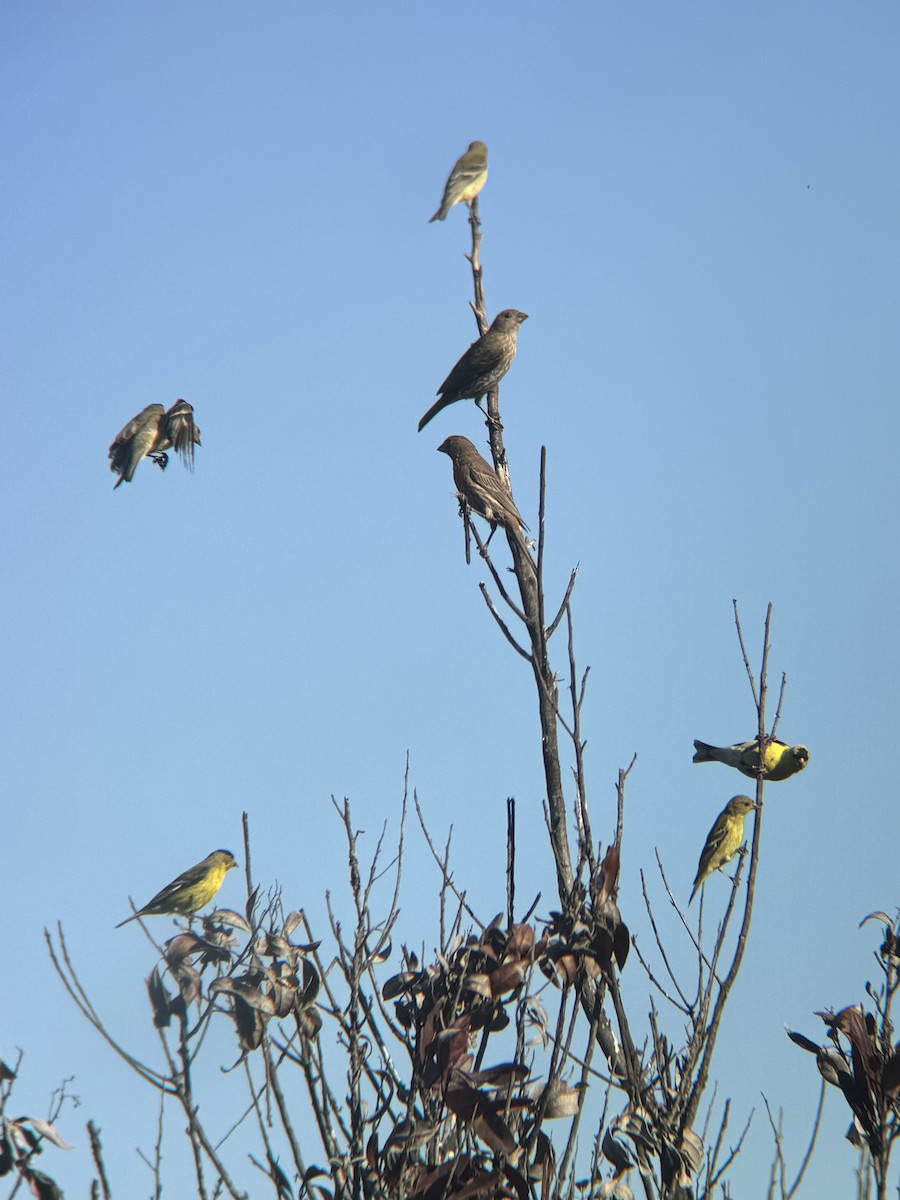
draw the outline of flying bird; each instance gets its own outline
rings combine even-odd
[[[447,454],[452,460],[454,481],[459,493],[473,511],[488,521],[493,529],[498,524],[511,531],[521,543],[530,561],[532,561],[524,535],[527,528],[510,494],[500,477],[489,462],[483,458],[469,439],[460,435],[451,435],[438,447],[438,451]]]
[[[736,768],[747,777],[757,779],[759,771],[759,748],[758,739],[726,747],[717,747],[698,740],[694,741],[695,752],[692,761],[696,763],[717,761]],[[809,750],[803,745],[789,746],[778,740],[772,740],[766,747],[765,760],[766,772],[763,778],[768,781],[782,781],[804,769],[809,761]]]
[[[756,807],[755,802],[746,795],[738,795],[731,799],[716,819],[708,835],[702,851],[689,903],[693,901],[694,896],[703,883],[714,871],[722,869],[736,854],[744,838],[744,826],[746,815]]]
[[[471,202],[479,193],[488,179],[487,146],[482,141],[473,141],[465,152],[454,165],[446,182],[443,197],[439,208],[431,218],[430,222],[437,220],[443,221],[452,207],[463,200],[471,208]]]
[[[516,309],[507,309],[499,313],[486,333],[471,345],[454,366],[437,391],[440,398],[421,418],[418,425],[419,432],[444,408],[457,400],[469,398],[477,400],[496,387],[510,368],[516,353],[518,330],[528,315]]]
[[[165,451],[173,447],[189,469],[193,470],[194,445],[200,445],[200,430],[194,423],[192,406],[186,400],[178,399],[167,412],[160,403],[150,404],[126,424],[109,447],[110,470],[119,474],[114,490],[123,482],[131,482],[141,458],[150,457],[164,470],[169,460]]]
[[[215,897],[223,883],[226,873],[237,864],[230,851],[221,849],[213,852],[200,862],[184,872],[160,891],[145,905],[123,921],[117,924],[116,929],[141,916],[173,914],[191,917]]]

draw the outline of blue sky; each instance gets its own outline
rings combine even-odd
[[[740,1117],[756,1107],[752,1146],[737,1168],[738,1192],[762,1194],[771,1151],[759,1092],[785,1108],[788,1162],[801,1155],[819,1084],[810,1059],[786,1041],[783,1024],[817,1033],[813,1010],[860,1001],[878,935],[859,918],[897,905],[897,519],[900,152],[897,7],[889,3],[476,5],[192,5],[135,3],[6,4],[0,12],[2,155],[2,580],[3,901],[8,968],[21,985],[0,990],[0,1056],[26,1051],[16,1110],[43,1113],[49,1091],[70,1074],[84,1107],[60,1121],[75,1149],[43,1165],[76,1194],[90,1174],[82,1118],[102,1125],[114,1191],[150,1186],[132,1148],[152,1140],[155,1104],[81,1022],[49,969],[40,930],[61,918],[84,976],[113,1029],[153,1054],[142,981],[154,965],[136,928],[113,930],[128,908],[220,844],[240,851],[240,812],[250,811],[256,874],[324,927],[324,890],[341,894],[345,854],[329,796],[349,796],[371,847],[383,822],[396,829],[405,763],[436,834],[454,824],[458,874],[485,920],[503,907],[505,796],[518,798],[522,898],[542,890],[541,914],[553,906],[553,872],[543,830],[537,720],[529,672],[500,638],[478,594],[479,565],[466,568],[448,461],[434,449],[451,432],[484,442],[482,419],[467,401],[415,432],[438,384],[473,337],[464,212],[429,226],[450,165],[474,137],[488,143],[491,174],[481,202],[487,307],[529,312],[501,399],[516,502],[534,527],[540,445],[548,446],[547,586],[551,605],[579,561],[574,607],[579,664],[592,667],[585,721],[595,830],[605,842],[613,830],[615,771],[639,754],[629,783],[621,910],[646,947],[639,878],[657,849],[686,899],[704,836],[738,778],[691,762],[692,740],[740,741],[756,724],[732,623],[736,597],[756,664],[767,601],[774,604],[772,679],[789,675],[780,735],[812,749],[807,772],[768,791],[756,914],[745,967],[723,1032],[717,1071]],[[194,474],[145,466],[114,494],[105,449],[121,426],[148,402],[192,401],[203,436]],[[854,1164],[843,1101],[833,1092],[805,1195],[847,1193]],[[431,949],[437,936],[435,882],[420,839],[411,833],[402,940]],[[648,987],[632,959],[622,982],[642,1014]],[[170,1145],[173,1194],[181,1167],[174,1122]],[[222,900],[240,903],[239,880],[230,876]]]

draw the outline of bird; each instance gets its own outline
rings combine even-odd
[[[442,200],[438,209],[430,219],[429,223],[439,220],[443,221],[452,207],[463,200],[471,207],[470,203],[479,193],[488,179],[487,146],[482,141],[472,141],[465,152],[454,165],[446,182]]]
[[[738,795],[731,799],[716,819],[708,835],[702,851],[689,903],[691,903],[697,891],[704,882],[714,871],[722,869],[736,854],[744,838],[744,826],[746,815],[756,807],[755,801],[745,795]]]
[[[222,885],[227,871],[238,865],[230,851],[220,849],[213,852],[200,862],[186,870],[155,895],[147,904],[117,924],[116,929],[141,916],[174,914],[191,917],[214,898]]]
[[[523,531],[527,531],[527,526],[523,520],[509,492],[500,477],[489,462],[483,458],[469,438],[459,435],[451,435],[437,449],[451,458],[453,466],[453,477],[459,493],[471,509],[490,523],[493,529],[499,523],[514,534],[521,543],[531,561]]]
[[[750,778],[756,779],[759,774],[759,752],[758,739],[725,747],[717,747],[698,740],[694,740],[695,753],[692,760],[695,763],[718,761],[737,769]],[[806,746],[798,745],[792,747],[774,738],[766,747],[765,760],[766,772],[763,778],[768,781],[783,781],[807,767],[810,755]]]
[[[528,315],[516,309],[505,309],[498,314],[488,330],[466,350],[437,390],[440,399],[423,415],[418,424],[419,432],[444,408],[457,400],[469,398],[477,400],[496,387],[510,368],[516,353],[518,330]]]
[[[192,406],[186,400],[178,399],[167,412],[159,402],[148,405],[125,425],[109,447],[110,470],[119,474],[114,490],[123,482],[130,482],[141,459],[149,456],[164,470],[168,462],[168,455],[163,452],[173,446],[187,467],[193,469],[194,445],[200,445],[200,430],[194,423]]]

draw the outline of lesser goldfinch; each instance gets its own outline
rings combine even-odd
[[[689,903],[705,880],[715,871],[723,868],[736,854],[744,838],[744,824],[746,815],[756,807],[755,802],[746,795],[739,795],[730,800],[715,821],[707,837],[700,859]]]
[[[757,779],[759,770],[759,753],[758,738],[750,741],[726,747],[717,747],[698,740],[694,741],[695,752],[692,761],[696,763],[718,761],[735,768],[748,777]],[[789,746],[777,739],[768,743],[765,756],[766,772],[764,779],[768,781],[782,781],[804,769],[809,762],[809,750],[803,745]]]
[[[110,470],[119,474],[114,490],[123,482],[130,482],[141,459],[149,456],[164,470],[169,459],[164,450],[174,447],[188,468],[193,470],[194,446],[200,444],[200,429],[194,424],[192,407],[186,400],[178,399],[167,412],[160,403],[149,404],[123,428],[109,447]]]
[[[430,222],[437,220],[443,221],[452,207],[463,200],[470,206],[470,202],[482,189],[487,179],[488,173],[486,145],[480,141],[473,141],[466,152],[455,163],[446,182],[443,197],[439,208],[431,218]]]
[[[142,908],[118,924],[117,928],[140,916],[174,914],[190,917],[211,901],[219,891],[228,870],[238,865],[230,851],[221,849],[213,852],[200,862],[185,871],[160,891]]]
[[[510,494],[495,470],[479,453],[471,441],[460,435],[449,436],[439,447],[438,451],[447,454],[452,460],[454,481],[460,494],[466,501],[471,509],[491,523],[492,527],[499,523],[514,533],[524,542],[522,531],[527,528]]]
[[[486,333],[470,346],[454,366],[437,391],[440,398],[421,418],[418,425],[419,432],[444,408],[455,401],[468,398],[477,400],[496,387],[510,368],[516,353],[518,330],[528,315],[516,309],[507,309],[499,313]]]

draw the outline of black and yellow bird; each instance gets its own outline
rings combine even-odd
[[[516,353],[518,330],[528,315],[514,308],[499,312],[487,332],[470,346],[454,366],[437,391],[440,398],[421,418],[418,424],[419,432],[443,409],[453,402],[469,398],[477,401],[499,384],[511,366]]]
[[[758,739],[725,747],[717,747],[698,740],[694,741],[695,752],[692,761],[696,763],[716,761],[735,768],[748,777],[756,779],[760,771],[759,744]],[[782,781],[804,769],[809,763],[810,751],[803,745],[790,746],[776,739],[767,743],[765,757],[766,772],[763,777],[766,781]]]
[[[441,204],[429,221],[443,221],[453,206],[464,200],[469,208],[473,199],[479,194],[487,179],[488,173],[486,145],[480,141],[474,141],[469,144],[468,149],[455,163],[446,182]]]
[[[194,422],[192,406],[186,400],[178,399],[169,410],[165,410],[162,404],[154,403],[147,406],[126,424],[109,446],[110,469],[120,475],[113,490],[122,483],[131,481],[139,463],[145,457],[150,457],[164,470],[168,462],[167,449],[174,448],[189,469],[193,469],[194,447],[200,445],[200,429]]]
[[[223,883],[226,873],[237,864],[230,851],[221,849],[213,852],[200,862],[189,868],[162,889],[144,906],[118,924],[116,928],[143,916],[172,914],[191,917],[215,897]]]

